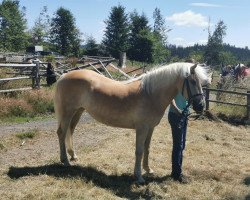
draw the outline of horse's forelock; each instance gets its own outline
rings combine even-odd
[[[205,84],[207,84],[209,81],[208,73],[209,69],[209,67],[207,66],[198,65],[195,69],[195,73],[197,77],[200,81],[202,85]]]

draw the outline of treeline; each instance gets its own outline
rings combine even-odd
[[[24,52],[28,46],[35,45],[42,45],[45,50],[55,51],[63,55],[68,56],[79,56],[81,52],[80,45],[81,47],[81,34],[79,30],[75,24],[75,19],[72,13],[68,10],[64,8],[60,7],[56,12],[52,18],[48,15],[48,11],[46,5],[43,9],[35,21],[34,26],[29,29],[27,27],[27,21],[25,17],[26,8],[24,7],[20,8],[19,1],[17,0],[3,0],[0,6],[0,51],[19,52]]]
[[[240,62],[247,62],[250,58],[250,54],[247,48],[243,49],[223,44],[223,38],[225,37],[227,28],[222,20],[217,23],[213,32],[208,32],[208,41],[207,45],[195,45],[191,47],[177,47],[168,43],[167,39],[167,35],[170,30],[167,26],[164,18],[159,8],[156,8],[152,14],[153,20],[153,24],[149,24],[149,18],[143,13],[139,13],[135,10],[131,13],[127,13],[125,9],[122,5],[115,6],[111,8],[108,18],[104,21],[106,25],[103,39],[99,45],[94,38],[90,36],[83,41],[81,32],[76,26],[75,19],[72,13],[67,9],[62,7],[58,8],[53,17],[49,17],[46,5],[42,10],[31,29],[27,30],[27,21],[25,17],[26,8],[20,8],[19,0],[3,0],[0,6],[0,51],[12,51],[16,52],[25,51],[26,47],[32,45],[43,45],[44,49],[57,52],[66,56],[80,56],[84,54],[91,55],[111,56],[117,58],[121,53],[125,52],[130,60],[151,63],[160,63],[184,60],[192,58],[197,61],[214,65],[221,64],[230,64]]]
[[[229,44],[223,44],[221,54],[228,57],[226,58],[228,59],[222,59],[221,65],[222,64],[226,64],[224,65],[231,64],[235,64],[241,62],[245,63],[248,66],[250,66],[250,51],[248,47],[242,48],[236,47]],[[202,45],[196,44],[193,46],[185,47],[173,45],[168,45],[168,49],[170,50],[172,60],[178,61],[176,60],[185,60],[188,58],[196,57],[196,59],[198,55],[198,60],[202,62],[204,61],[204,59],[200,54],[204,53],[207,47],[207,45]]]

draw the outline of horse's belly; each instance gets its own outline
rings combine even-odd
[[[134,121],[132,117],[129,117],[125,114],[124,113],[120,114],[106,114],[98,112],[92,112],[87,110],[87,111],[93,118],[99,122],[100,122],[109,126],[124,128],[134,129],[135,128]]]

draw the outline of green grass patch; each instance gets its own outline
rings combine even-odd
[[[4,149],[5,149],[5,145],[1,143],[0,144],[0,151]]]
[[[240,125],[244,125],[247,118],[247,109],[246,107],[222,105],[223,104],[216,104],[211,110],[212,114],[216,116],[224,121],[225,121],[231,124]]]
[[[242,118],[246,117],[247,113],[247,108],[245,107],[237,106],[233,106],[229,105],[231,106],[226,105],[218,104],[213,107],[213,111],[217,113],[222,113],[226,116],[229,117]]]
[[[27,139],[32,139],[36,136],[37,136],[39,132],[38,133],[38,129],[37,131],[36,129],[31,131],[19,133],[16,134],[16,137],[22,140]]]
[[[44,120],[54,118],[50,115],[44,114],[45,115],[35,116],[19,117],[11,116],[13,117],[6,117],[0,118],[0,124],[3,123],[25,123],[29,122],[36,121]]]

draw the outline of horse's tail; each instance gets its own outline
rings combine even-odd
[[[62,115],[61,116],[62,108],[62,99],[60,97],[61,95],[60,84],[63,79],[64,75],[62,75],[59,79],[56,84],[54,95],[54,108],[56,117],[58,121],[58,123],[60,123]]]

